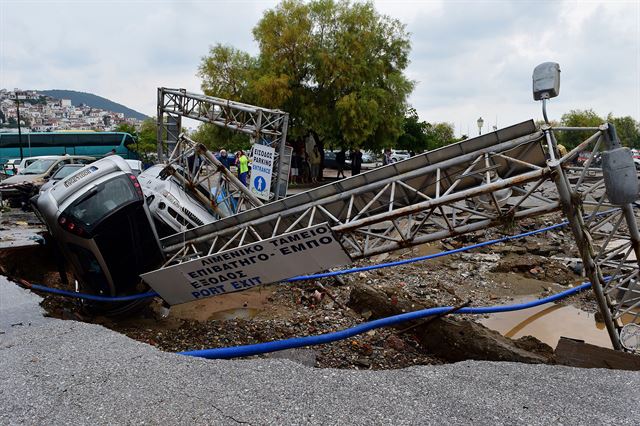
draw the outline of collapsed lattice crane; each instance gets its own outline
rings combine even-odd
[[[178,303],[233,291],[331,267],[376,254],[492,227],[562,210],[568,219],[587,276],[590,280],[614,348],[637,348],[640,317],[640,287],[637,283],[639,269],[640,243],[635,206],[639,184],[628,148],[621,148],[613,126],[606,124],[596,128],[570,128],[543,126],[539,129],[529,121],[458,143],[284,199],[279,199],[279,185],[287,179],[282,174],[287,119],[286,114],[188,93],[182,90],[159,89],[159,123],[164,112],[174,117],[188,117],[250,133],[258,141],[263,134],[277,149],[279,160],[274,170],[274,203],[245,202],[246,211],[238,210],[238,214],[162,239],[161,244],[168,260],[162,268],[142,276],[168,303]],[[557,95],[559,88],[559,70],[556,64],[546,63],[534,73],[534,98],[543,100],[543,111],[546,121],[546,100]],[[593,135],[562,157],[553,133],[592,130]],[[590,180],[592,157],[579,168],[571,167],[582,150],[603,151],[604,178]],[[181,139],[169,162],[179,162],[188,154],[204,149],[188,139]],[[250,200],[250,195],[240,191],[228,190]],[[612,225],[612,232],[602,231],[607,223]],[[268,115],[269,130],[262,127]]]

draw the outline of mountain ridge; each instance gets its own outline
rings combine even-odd
[[[47,90],[36,90],[37,93],[57,99],[69,99],[74,106],[79,106],[81,103],[87,105],[93,108],[97,108],[117,113],[123,113],[128,118],[135,118],[139,120],[143,120],[150,117],[116,102],[110,100],[106,98],[87,92],[83,92],[71,90],[59,89],[49,89]]]

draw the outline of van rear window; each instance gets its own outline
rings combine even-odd
[[[120,207],[140,199],[135,191],[129,179],[125,174],[103,183],[92,189],[86,194],[66,209],[65,213],[77,222],[81,224],[86,228],[91,228]]]

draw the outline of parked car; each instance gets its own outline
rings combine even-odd
[[[408,151],[404,150],[391,150],[391,162],[396,162],[405,160],[410,158],[410,154]]]
[[[9,199],[12,204],[18,204],[25,201],[33,195],[38,193],[39,188],[56,172],[66,164],[81,164],[85,165],[95,161],[95,158],[84,156],[54,156],[42,157],[32,163],[16,175],[8,178],[0,182],[0,189],[3,199]]]
[[[362,154],[362,162],[365,163],[375,163],[379,160],[376,154],[370,151],[363,151]]]
[[[578,154],[576,161],[576,162],[578,166],[583,166],[591,156],[593,154],[589,151],[583,151]],[[601,164],[601,155],[598,151],[598,153],[596,153],[592,161],[591,162],[590,167],[599,167]]]
[[[189,229],[213,222],[217,219],[216,215],[194,197],[185,190],[180,182],[169,174],[164,172],[165,166],[161,165],[155,165],[146,170],[138,176],[148,207],[160,237],[171,235],[185,229]],[[217,208],[221,210],[225,216],[231,215],[231,208],[219,198]],[[197,189],[208,199],[208,188],[201,184]],[[176,166],[178,173],[180,173],[180,167]]]
[[[336,169],[337,169],[336,156],[336,155],[338,151],[325,150],[324,153],[324,161],[323,163],[325,168]]]
[[[43,158],[49,158],[46,156],[38,156],[36,157],[26,157],[22,159],[10,159],[5,163],[4,167],[6,175],[17,175],[22,170],[23,170],[31,164],[36,161]]]
[[[131,168],[134,175],[137,176],[141,174],[144,169],[144,166],[142,162],[143,161],[130,159],[125,159],[125,160]]]
[[[19,159],[9,159],[3,166],[4,171],[6,175],[10,176],[14,175],[18,173],[18,167],[21,160]]]
[[[80,291],[90,294],[108,296],[125,296],[139,293],[148,290],[138,275],[158,268],[163,263],[164,258],[157,234],[149,213],[140,184],[126,161],[119,156],[113,155],[96,161],[64,179],[32,201],[38,214],[52,235],[79,285]],[[137,301],[112,303],[86,302],[85,307],[93,312],[117,315],[133,310],[150,299],[138,299]]]

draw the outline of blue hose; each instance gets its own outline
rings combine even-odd
[[[418,257],[391,262],[349,269],[323,273],[295,277],[285,280],[287,282],[294,282],[304,280],[316,279],[341,275],[384,268],[397,266],[436,258],[458,253],[499,243],[505,242],[538,234],[565,226],[569,223],[565,221],[551,226],[519,234],[512,236],[508,236],[471,245],[455,249]]]
[[[29,284],[27,287],[32,290],[36,290],[49,293],[70,297],[101,302],[123,302],[158,296],[157,292],[150,292],[125,296],[119,296],[115,297],[107,296],[101,296],[75,292],[58,289],[56,288],[48,287],[36,284]]]
[[[436,307],[397,315],[367,322],[344,330],[313,336],[300,337],[277,341],[256,344],[222,348],[208,349],[180,352],[181,355],[211,359],[226,359],[238,357],[243,357],[302,347],[329,343],[358,335],[377,328],[392,326],[407,321],[415,320],[431,316],[445,314],[451,311],[453,307]],[[505,312],[526,309],[553,302],[577,293],[590,287],[592,283],[586,283],[577,287],[561,292],[549,297],[519,304],[501,306],[481,307],[466,307],[453,312],[457,314],[483,314]]]

